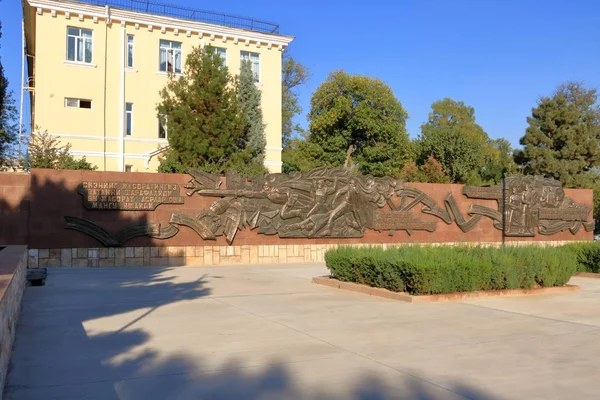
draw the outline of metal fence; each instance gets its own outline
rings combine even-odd
[[[274,23],[255,19],[228,14],[202,10],[199,10],[161,3],[139,0],[74,0],[78,2],[110,7],[151,14],[191,20],[207,23],[221,25],[236,28],[246,29],[266,33],[279,33],[279,25]]]

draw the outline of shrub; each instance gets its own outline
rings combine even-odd
[[[600,243],[590,241],[592,242],[584,242],[569,244],[564,247],[573,252],[577,262],[577,272],[585,272],[600,273]]]
[[[334,278],[343,281],[353,282],[395,291],[405,291],[414,295],[525,288],[556,286],[565,285],[576,270],[577,262],[570,252],[560,248],[522,247],[500,248],[429,246],[410,246],[386,250],[379,248],[359,248],[341,247],[327,252],[325,256],[326,263]]]

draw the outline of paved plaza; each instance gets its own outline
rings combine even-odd
[[[311,283],[311,278],[328,272],[321,263],[289,266],[185,267],[175,268],[49,269],[46,286],[26,288],[4,397],[11,400],[50,399],[138,400],[193,399],[351,399],[372,400],[395,399],[600,399],[600,280],[575,278],[570,282],[582,286],[581,292],[544,296],[481,299],[454,303],[411,304],[333,289]]]

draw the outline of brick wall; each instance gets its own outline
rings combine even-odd
[[[0,244],[25,245],[27,242],[30,192],[30,175],[25,173],[0,173]]]
[[[94,239],[80,232],[65,229],[65,216],[79,217],[92,221],[110,232],[115,232],[131,223],[154,222],[167,225],[173,212],[193,216],[200,210],[208,208],[215,199],[196,195],[189,197],[185,195],[183,187],[189,180],[190,176],[182,174],[164,174],[79,171],[32,170],[31,174],[0,174],[0,189],[3,195],[2,212],[4,216],[0,221],[0,244],[28,244],[30,249],[39,249],[38,259],[51,264],[68,262],[72,264],[83,263],[82,259],[104,259],[93,255],[102,245]],[[335,238],[295,239],[260,234],[246,227],[235,236],[234,246],[274,246],[286,248],[290,246],[376,243],[415,243],[502,242],[502,232],[494,228],[491,220],[485,217],[469,232],[462,232],[455,223],[447,224],[435,216],[421,213],[419,204],[413,212],[420,220],[436,223],[436,232],[414,231],[410,234],[405,231],[397,231],[391,236],[386,232],[367,230],[362,238],[342,239]],[[77,191],[78,186],[83,180],[102,181],[177,183],[181,186],[185,204],[162,204],[153,211],[108,211],[86,210],[83,205],[83,198]],[[175,237],[165,240],[144,237],[134,238],[126,243],[127,248],[194,247],[218,248],[228,246],[224,237],[205,241],[189,228],[182,227]],[[462,194],[463,185],[410,183],[406,184],[423,191],[433,198],[439,206],[443,207],[445,197],[452,192],[462,214],[467,218],[470,205],[481,205],[496,209],[496,202],[492,200],[469,199]],[[593,234],[581,229],[574,235],[566,231],[550,236],[537,235],[533,238],[506,238],[506,242],[592,240]],[[593,204],[592,191],[568,189],[566,194],[579,203]],[[106,249],[114,255],[114,263],[119,263],[122,250]],[[131,259],[144,260],[144,253]],[[88,252],[89,256],[83,257],[83,252]],[[105,254],[100,249],[97,254]]]

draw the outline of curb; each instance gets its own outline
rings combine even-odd
[[[575,277],[584,278],[596,279],[600,279],[600,273],[599,273],[579,272],[574,275]]]
[[[579,291],[581,287],[574,285],[569,285],[558,287],[553,287],[530,289],[513,289],[482,291],[451,293],[447,294],[427,295],[414,296],[404,292],[393,292],[386,289],[372,287],[365,285],[348,282],[343,282],[333,278],[325,277],[313,277],[312,282],[318,284],[334,288],[390,299],[402,301],[410,303],[428,303],[450,301],[459,301],[476,298],[501,297],[510,297],[534,295],[541,295],[567,293]],[[599,276],[600,280],[600,274],[594,274]]]

